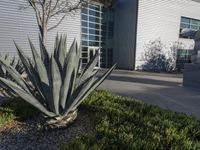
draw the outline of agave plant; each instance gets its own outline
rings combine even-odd
[[[18,73],[22,75],[24,72],[24,68],[22,64],[19,59],[18,59],[15,57],[9,56],[8,54],[3,56],[1,54],[0,59],[3,60],[4,60],[4,62],[10,65],[14,68],[15,68]],[[10,79],[10,80],[14,81],[12,77],[10,75],[6,69],[4,69],[4,68],[0,63],[0,77],[2,77],[6,79]],[[14,94],[14,93],[5,87],[2,89],[6,89],[4,90],[1,89],[1,94],[3,94],[5,96],[13,96]],[[3,84],[0,86],[2,87],[5,85]]]
[[[77,108],[85,98],[105,80],[115,67],[115,65],[99,78],[95,77],[97,70],[93,70],[98,61],[99,54],[97,53],[90,61],[82,71],[80,71],[80,51],[78,48],[76,40],[75,39],[73,43],[70,48],[69,52],[66,53],[66,36],[57,37],[55,41],[54,53],[50,55],[40,39],[40,56],[32,43],[30,39],[29,41],[33,58],[33,62],[28,58],[20,47],[15,43],[18,53],[20,59],[24,67],[28,77],[30,81],[24,80],[15,68],[4,61],[5,60],[0,59],[0,63],[15,81],[15,83],[11,80],[0,77],[0,81],[4,84],[10,89],[19,95],[23,99],[41,111],[47,118],[46,122],[49,126],[54,127],[61,127],[65,126],[76,118],[77,114]]]

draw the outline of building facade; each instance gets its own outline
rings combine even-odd
[[[67,34],[67,44],[69,48],[74,38],[76,38],[81,48],[82,66],[84,67],[85,65],[95,53],[97,50],[101,53],[97,67],[100,68],[106,68],[111,66],[112,64],[117,63],[119,68],[132,70],[137,69],[143,69],[147,61],[143,58],[150,45],[154,41],[158,41],[162,46],[163,51],[167,54],[169,50],[175,47],[177,52],[177,59],[180,60],[188,61],[190,57],[194,44],[193,40],[189,37],[183,37],[179,34],[183,28],[200,29],[200,15],[199,11],[200,7],[200,2],[193,0],[117,0],[112,8],[108,8],[99,3],[92,3],[78,11],[72,16],[67,17],[60,26],[48,33],[48,47],[49,51],[52,51],[55,37],[57,33],[62,34]],[[38,39],[38,29],[35,16],[33,11],[30,7],[24,10],[19,8],[24,4],[24,0],[16,0],[11,2],[7,0],[0,0],[0,53],[8,53],[12,55],[16,55],[16,50],[13,43],[13,39],[24,49],[30,54],[30,49],[28,45],[27,37],[28,35],[39,48]],[[50,26],[57,22],[56,17],[50,24]]]

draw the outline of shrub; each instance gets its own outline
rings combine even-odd
[[[190,116],[188,116],[182,113],[173,112],[159,108],[155,106],[151,106],[126,98],[118,96],[113,95],[104,91],[97,91],[90,95],[87,100],[83,103],[82,108],[86,109],[91,111],[91,114],[94,114],[95,122],[94,133],[90,135],[85,135],[74,139],[68,143],[61,146],[61,150],[69,150],[73,149],[80,150],[112,149],[116,150],[120,149],[125,150],[153,150],[157,149],[170,150],[181,150],[179,149],[188,150],[195,150],[200,149],[200,121]]]
[[[10,89],[20,96],[23,99],[35,107],[43,113],[47,118],[46,122],[48,126],[53,127],[61,127],[65,126],[76,118],[77,114],[77,108],[80,104],[93,90],[99,86],[112,71],[115,67],[115,65],[109,70],[105,74],[98,78],[95,77],[97,70],[94,70],[98,60],[99,55],[98,53],[93,57],[85,68],[81,72],[79,76],[78,74],[80,67],[80,52],[77,45],[75,39],[68,53],[66,55],[66,37],[61,36],[60,38],[57,36],[55,43],[54,53],[50,55],[40,39],[41,50],[40,48],[41,56],[37,52],[31,40],[29,40],[30,45],[33,57],[33,62],[27,57],[17,44],[15,44],[18,51],[19,57],[24,67],[28,77],[29,81],[25,81],[16,70],[16,69],[1,59],[0,62],[9,73],[11,77],[16,81],[14,82],[4,78],[0,77],[0,81],[6,86],[6,88]]]

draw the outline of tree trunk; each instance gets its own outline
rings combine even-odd
[[[47,46],[47,27],[44,27],[43,30],[42,34],[41,32],[42,36],[42,41],[45,47]]]
[[[45,47],[47,46],[47,25],[43,26],[43,27],[39,25],[40,33],[40,37],[41,35],[42,42]]]

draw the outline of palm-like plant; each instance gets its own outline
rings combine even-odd
[[[6,55],[1,55],[0,58],[2,60],[9,65],[16,69],[17,72],[22,75],[24,72],[24,68],[22,64],[18,58],[10,56],[8,54]],[[0,77],[14,81],[7,70],[5,69],[4,69],[3,65],[0,64]],[[14,93],[5,87],[3,83],[1,86],[2,87],[3,87],[5,88],[1,89],[1,94],[3,94],[5,96],[13,96],[14,94]]]
[[[41,111],[48,119],[46,123],[52,127],[60,127],[64,126],[75,119],[77,115],[77,108],[84,99],[96,88],[101,84],[112,71],[115,67],[115,65],[102,76],[99,78],[95,77],[97,70],[94,70],[98,60],[99,54],[96,54],[90,61],[84,69],[79,74],[80,66],[80,52],[77,45],[75,39],[68,53],[66,53],[66,37],[61,36],[60,38],[57,36],[54,49],[54,53],[50,55],[40,39],[40,51],[41,55],[39,55],[30,39],[29,41],[33,57],[33,62],[28,58],[16,43],[15,44],[18,51],[18,54],[30,81],[24,80],[14,67],[5,62],[4,60],[0,59],[0,64],[2,64],[6,70],[15,81],[15,83],[11,80],[0,77],[0,81],[8,88],[16,93],[23,99]]]

